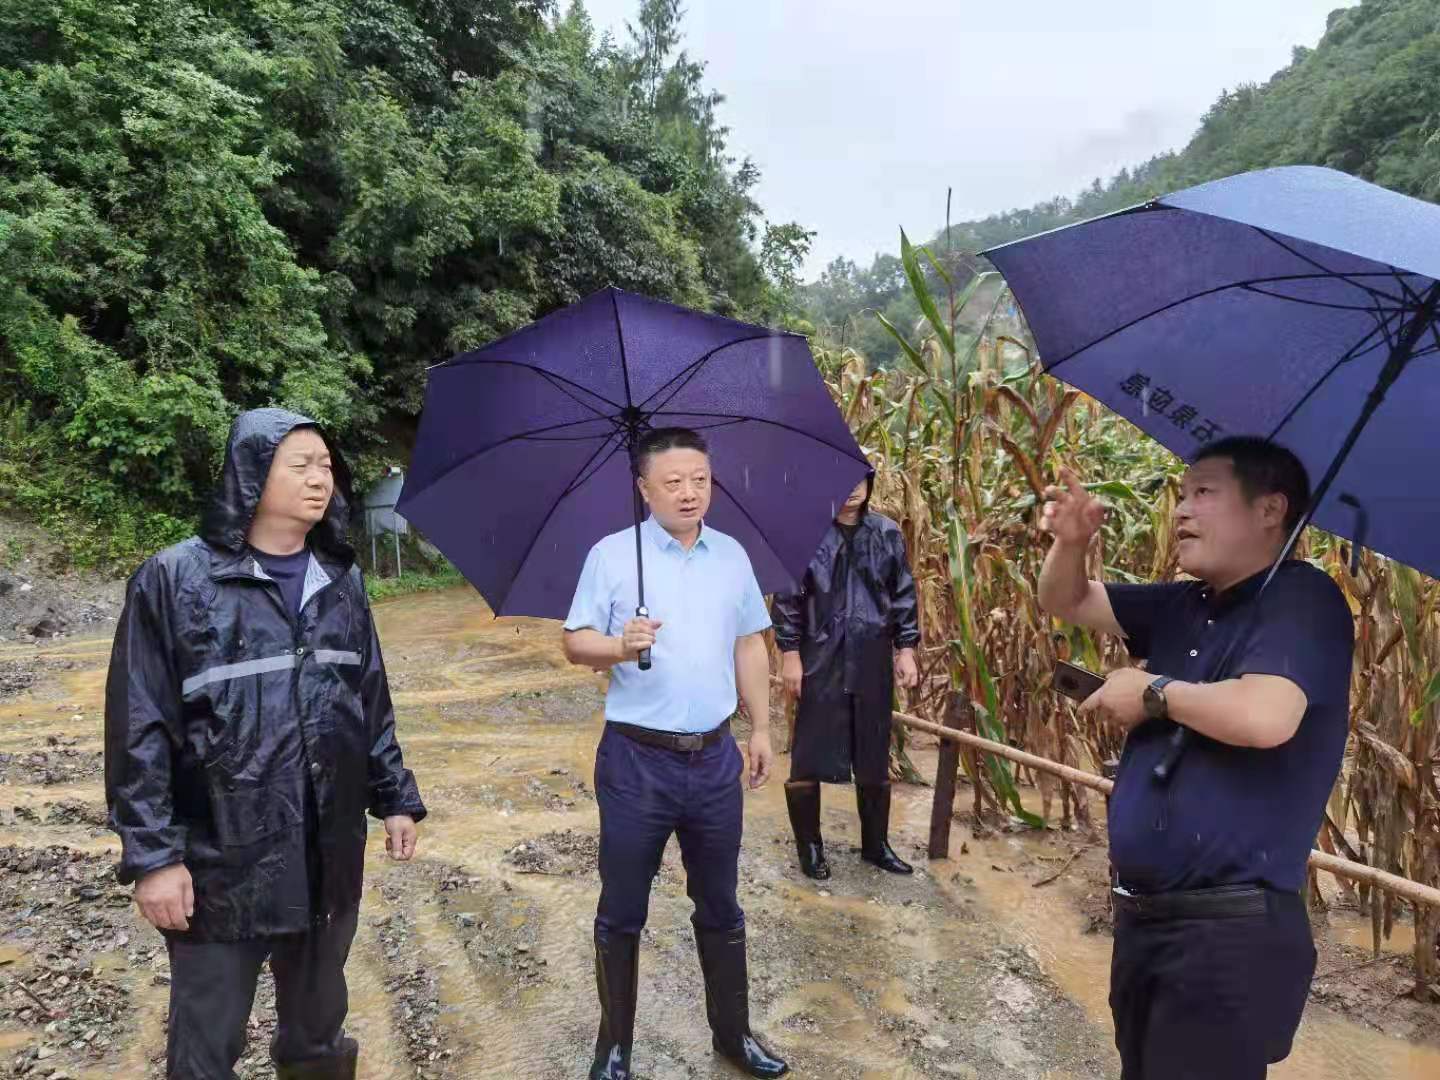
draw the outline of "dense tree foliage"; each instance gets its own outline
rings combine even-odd
[[[274,403],[296,407],[332,425],[353,452],[377,451],[383,435],[403,443],[421,399],[425,366],[491,339],[608,283],[759,321],[783,321],[810,235],[795,225],[767,225],[751,194],[758,177],[751,163],[732,161],[702,64],[681,50],[683,13],[677,0],[643,0],[626,43],[599,36],[578,1],[562,12],[539,0],[10,0],[0,7],[0,498],[65,526],[91,556],[128,555],[185,530],[208,487],[228,423],[238,409]]]
[[[952,226],[948,242],[942,230],[929,245],[940,259],[948,247],[960,273],[977,265],[966,253],[1141,203],[1154,196],[1213,179],[1255,169],[1290,164],[1319,164],[1336,168],[1415,196],[1440,201],[1440,8],[1431,0],[1364,0],[1360,5],[1332,12],[1324,38],[1315,49],[1296,48],[1291,63],[1263,85],[1246,85],[1224,92],[1206,114],[1191,142],[1180,152],[1161,155],[1078,194]],[[863,307],[880,311],[896,325],[909,329],[922,317],[892,255],[880,255],[869,269],[838,259],[819,280],[802,290],[808,319],[837,340],[842,330],[876,362],[893,363],[897,347],[874,318],[853,318]]]

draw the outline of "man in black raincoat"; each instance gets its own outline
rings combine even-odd
[[[365,811],[384,820],[391,857],[410,859],[424,809],[413,776],[403,765],[381,653],[354,552],[344,541],[347,474],[313,422],[293,413],[268,408],[240,415],[230,436],[221,487],[199,535],[154,556],[131,578],[114,645],[106,693],[105,774],[110,825],[123,841],[119,881],[135,884],[140,911],[166,938],[172,971],[167,1074],[173,1080],[229,1080],[241,1054],[260,967],[268,957],[275,979],[279,1022],[271,1049],[281,1080],[336,1080],[355,1077],[357,1045],[342,1032],[348,1005],[343,969],[356,927],[366,840]]]
[[[798,699],[787,802],[801,867],[806,876],[823,880],[830,876],[820,829],[820,783],[855,783],[862,833],[861,858],[889,872],[908,875],[913,868],[898,857],[887,842],[890,804],[889,755],[894,679],[911,688],[918,680],[915,650],[920,638],[915,587],[899,525],[869,508],[873,471],[849,496],[807,570],[800,593],[775,597],[773,612],[777,644],[782,653],[782,676],[787,692]]]

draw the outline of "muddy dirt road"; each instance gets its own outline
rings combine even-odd
[[[415,864],[387,864],[381,834],[372,830],[367,893],[350,969],[352,1032],[362,1043],[361,1076],[369,1078],[572,1078],[584,1075],[595,1029],[590,931],[598,889],[592,759],[599,733],[600,681],[562,663],[553,623],[492,619],[473,593],[457,591],[406,598],[378,609],[406,755],[431,808]],[[979,839],[957,824],[951,859],[931,864],[923,857],[928,791],[897,791],[894,845],[921,869],[913,880],[894,879],[858,862],[853,796],[827,787],[825,825],[835,876],[822,887],[797,873],[779,781],[748,795],[740,890],[750,926],[753,1018],[802,1076],[830,1078],[1102,1078],[1117,1074],[1104,1000],[1109,937],[1087,930],[1085,874],[1070,872],[1036,889],[1065,865],[1078,837],[1002,835]],[[20,691],[0,699],[0,1077],[159,1077],[168,978],[164,950],[113,880],[114,840],[101,826],[100,715],[108,641],[0,647],[0,673],[24,671]],[[711,1053],[682,870],[673,843],[656,885],[642,955],[636,1066],[646,1080],[737,1076]],[[1272,1073],[1283,1078],[1440,1078],[1440,1051],[1408,1042],[1420,1031],[1376,1031],[1312,1003],[1293,1060]],[[274,1007],[265,978],[241,1076],[270,1076],[266,1048]]]

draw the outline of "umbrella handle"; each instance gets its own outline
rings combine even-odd
[[[652,666],[651,657],[651,649],[647,648],[640,651],[638,658],[638,664],[639,670],[644,671],[650,670]],[[636,616],[640,618],[648,618],[649,614],[648,610],[644,605],[636,608]]]

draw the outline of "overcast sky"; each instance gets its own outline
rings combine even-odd
[[[1182,148],[1222,89],[1264,80],[1289,62],[1293,45],[1315,46],[1331,10],[1352,5],[1351,0],[1087,0],[688,0],[685,47],[708,64],[708,83],[728,97],[721,113],[736,157],[753,156],[763,173],[758,199],[772,221],[796,220],[817,232],[807,277],[840,254],[866,265],[874,252],[898,248],[898,227],[926,239],[943,223],[946,187],[954,187],[953,218],[960,221],[1066,194],[1164,150]],[[622,40],[639,0],[584,0],[599,29],[612,28]]]

